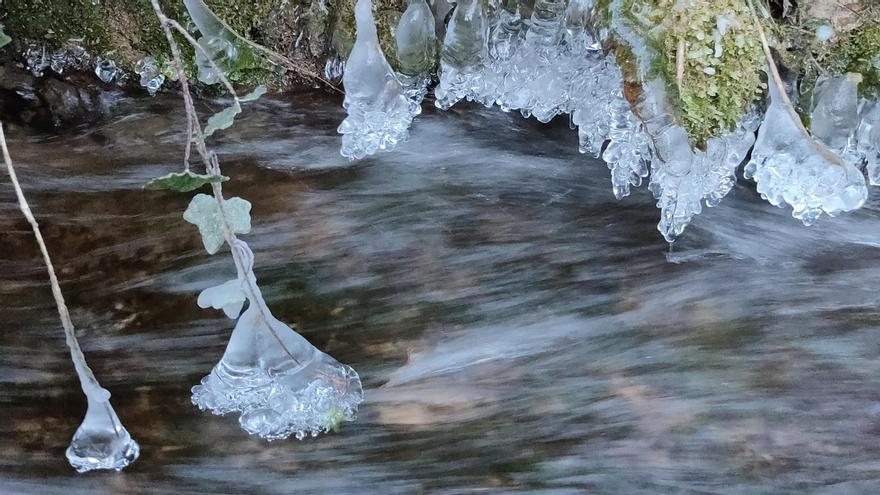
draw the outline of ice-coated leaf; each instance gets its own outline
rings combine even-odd
[[[212,135],[215,131],[229,128],[233,123],[236,116],[242,111],[239,103],[235,101],[232,105],[219,112],[216,113],[209,118],[206,126],[203,132],[203,136],[207,138]]]
[[[246,95],[239,98],[239,102],[249,102],[257,100],[267,92],[267,87],[264,85],[259,85],[252,91]]]
[[[183,216],[186,221],[197,226],[201,235],[206,251],[210,254],[215,254],[224,243],[223,222],[216,199],[212,196],[204,194],[197,194],[193,198]],[[250,232],[251,226],[250,213],[251,203],[243,199],[235,197],[225,200],[224,208],[230,228],[235,234],[242,234]]]
[[[248,306],[237,321],[223,356],[211,372],[192,388],[192,402],[202,410],[209,410],[215,414],[238,413],[240,426],[248,432],[269,440],[286,438],[292,435],[299,439],[337,429],[342,422],[354,420],[363,396],[362,384],[355,371],[314,347],[303,337],[272,315],[261,294],[252,269],[253,254],[245,242],[238,240],[233,244],[247,271],[239,271],[239,276],[247,279]]]
[[[217,286],[211,287],[202,291],[198,296],[197,303],[200,308],[206,309],[209,307],[216,309],[222,309],[226,316],[232,319],[236,319],[240,314],[246,297],[241,287],[241,281],[237,279],[233,279]]]
[[[155,190],[170,190],[180,192],[188,192],[199,188],[207,184],[228,181],[229,177],[218,175],[197,174],[189,171],[172,173],[159,177],[151,179],[145,186],[146,189]]]
[[[0,26],[0,48],[4,47],[6,45],[12,41],[11,37],[6,34],[3,30],[3,26],[1,24]]]

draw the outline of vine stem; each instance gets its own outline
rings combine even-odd
[[[105,401],[109,399],[109,392],[100,385],[86,361],[75,334],[75,329],[65,302],[56,273],[38,223],[33,214],[25,197],[12,162],[6,141],[2,123],[0,123],[0,145],[7,170],[16,193],[20,209],[30,225],[32,229],[44,261],[48,273],[51,289],[65,335],[65,339],[80,382],[81,387],[87,398]]]
[[[188,125],[192,130],[190,138],[196,145],[196,149],[202,160],[209,175],[221,175],[219,162],[214,154],[209,154],[189,89],[188,79],[184,71],[179,48],[173,36],[172,27],[181,32],[189,43],[193,44],[195,49],[201,49],[204,54],[237,103],[241,104],[231,84],[222,71],[204,51],[195,39],[175,21],[165,16],[157,0],[151,0],[152,7],[159,20],[171,49],[175,69],[177,73],[184,99]],[[256,305],[260,315],[270,332],[288,356],[298,364],[302,364],[286,346],[283,340],[268,323],[268,310],[264,305],[262,296],[254,280],[252,268],[245,263],[236,247],[238,240],[230,224],[220,183],[212,183],[212,192],[218,205],[224,238],[230,249],[233,260],[240,279],[244,280],[243,287],[249,300]]]

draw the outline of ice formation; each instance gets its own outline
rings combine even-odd
[[[859,125],[857,129],[856,139],[858,152],[864,158],[870,182],[873,185],[880,185],[880,103],[876,100],[863,100],[860,105],[859,113],[860,119]]]
[[[100,469],[110,469],[121,470],[137,459],[139,455],[139,447],[119,420],[109,401],[111,394],[100,385],[87,363],[76,337],[75,330],[58,281],[53,265],[38,224],[30,208],[22,190],[10,157],[2,127],[0,124],[0,146],[10,179],[14,187],[21,211],[31,226],[44,261],[49,277],[50,285],[65,335],[65,339],[81,388],[87,399],[87,411],[83,421],[76,431],[66,452],[66,456],[70,464],[80,473]]]
[[[867,198],[867,187],[861,171],[812,138],[802,126],[786,97],[772,80],[769,85],[769,105],[758,133],[751,160],[745,168],[745,176],[756,180],[758,192],[774,206],[789,204],[793,209],[792,215],[807,225],[811,224],[824,212],[830,216],[860,208]],[[822,119],[831,119],[826,123],[820,121],[817,131],[826,139],[835,140],[839,131],[833,122],[839,101],[830,97],[818,102],[814,115],[823,115]]]
[[[462,99],[479,102],[490,107],[495,101],[494,78],[488,76],[487,66],[489,62],[488,47],[489,22],[486,12],[481,6],[480,0],[460,0],[455,6],[447,28],[441,51],[441,66],[439,72],[439,84],[435,89],[436,107],[446,110]]]
[[[137,459],[139,455],[139,446],[122,424],[109,402],[110,394],[106,389],[101,388],[92,376],[82,381],[82,387],[87,399],[87,411],[83,421],[76,431],[66,452],[66,456],[70,464],[79,472],[103,469],[121,470]],[[86,371],[91,376],[91,370]]]
[[[408,139],[411,120],[421,112],[420,104],[407,96],[403,86],[388,63],[380,48],[370,0],[359,0],[355,6],[356,28],[356,40],[346,64],[343,79],[345,94],[343,105],[348,114],[337,130],[342,136],[341,154],[351,160],[359,159],[382,150],[391,151],[398,143]]]
[[[300,439],[334,429],[340,422],[354,420],[363,395],[360,379],[355,371],[312,346],[308,341],[272,315],[263,299],[253,272],[253,255],[246,243],[237,239],[234,246],[241,264],[237,279],[203,291],[199,298],[199,306],[222,308],[227,316],[238,320],[223,357],[208,375],[192,389],[192,402],[203,410],[209,410],[215,414],[239,413],[240,426],[250,433],[271,440],[295,436]],[[246,299],[248,306],[244,313],[239,314]]]
[[[110,83],[116,78],[118,71],[116,64],[111,60],[98,57],[96,61],[95,74],[103,83]]]
[[[151,96],[155,95],[165,82],[165,75],[161,73],[156,60],[151,57],[146,57],[136,62],[134,69],[136,73],[140,76],[140,85],[146,89]]]
[[[622,22],[598,33],[590,26],[593,0],[498,0],[486,6],[479,0],[460,0],[453,9],[442,45],[438,86],[434,89],[437,108],[446,109],[463,99],[534,117],[542,123],[567,112],[578,131],[581,151],[602,158],[610,169],[613,194],[620,200],[650,175],[649,187],[662,214],[657,228],[670,243],[705,206],[716,206],[736,183],[736,171],[754,147],[755,151],[745,176],[756,179],[760,193],[774,205],[791,204],[796,217],[810,224],[822,210],[831,215],[860,207],[868,192],[857,167],[865,166],[872,184],[880,184],[880,106],[876,101],[857,100],[856,81],[851,75],[818,80],[812,111],[813,138],[804,130],[772,92],[763,126],[757,108],[751,108],[734,129],[708,140],[701,149],[696,149],[668,103],[664,83],[657,81],[629,85],[629,94],[614,53],[605,52],[602,42],[611,32],[635,54],[640,74],[648,74],[657,55],[645,40]],[[417,24],[421,33],[429,32],[425,0],[412,0],[397,31],[398,57],[404,67],[427,65],[426,44],[403,43],[403,39],[425,39],[413,33]],[[725,56],[719,39],[732,20],[720,16],[714,57]],[[385,129],[384,114],[370,121],[376,127]],[[371,44],[376,45],[371,22]],[[368,126],[361,124],[347,129],[361,129]],[[782,131],[769,131],[776,124]],[[755,130],[762,129],[756,141]],[[611,9],[622,8],[614,2]]]
[[[400,69],[398,77],[409,97],[420,102],[427,93],[427,87],[431,80],[431,72],[435,65],[437,54],[437,43],[433,13],[425,0],[410,0],[408,7],[404,12],[395,31],[396,55]]]

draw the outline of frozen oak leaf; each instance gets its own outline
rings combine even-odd
[[[210,254],[215,254],[224,243],[223,222],[216,199],[212,196],[204,194],[197,194],[192,200],[184,214],[184,219],[198,227],[206,250]],[[250,214],[251,204],[247,201],[236,197],[225,200],[224,208],[230,228],[234,234],[244,234],[250,232],[251,227]]]
[[[202,291],[199,295],[197,301],[198,306],[203,309],[210,307],[217,309],[222,309],[225,315],[232,319],[237,319],[246,300],[246,297],[241,287],[241,281],[237,279],[233,279],[217,286],[211,287]]]
[[[188,192],[199,188],[207,184],[223,182],[230,180],[225,176],[219,175],[197,174],[190,171],[184,171],[186,172],[172,173],[159,177],[151,179],[145,186],[146,189],[155,190],[170,190],[180,192]]]

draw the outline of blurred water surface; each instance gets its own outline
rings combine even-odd
[[[605,165],[577,153],[577,135],[561,122],[546,127],[510,114],[470,107],[439,114],[429,109],[414,124],[412,139],[394,152],[351,164],[338,155],[339,101],[304,92],[255,103],[214,143],[230,181],[225,191],[252,201],[256,270],[276,317],[296,325],[315,345],[358,369],[367,389],[359,420],[319,439],[266,442],[247,437],[233,417],[214,417],[191,406],[188,392],[221,356],[233,324],[219,313],[196,308],[196,293],[234,273],[229,257],[205,254],[195,229],[180,218],[190,195],[141,190],[148,179],[180,168],[182,115],[175,96],[122,101],[105,125],[48,136],[9,129],[10,146],[36,216],[40,219],[87,356],[142,451],[140,460],[123,473],[74,474],[62,454],[85,410],[34,242],[5,177],[0,186],[0,494],[228,493],[447,494],[531,492],[550,494],[875,494],[880,492],[880,208],[877,198],[854,214],[805,228],[783,211],[762,202],[748,185],[739,185],[720,207],[705,211],[671,250],[655,230],[658,212],[644,188],[622,202],[614,201]]]

